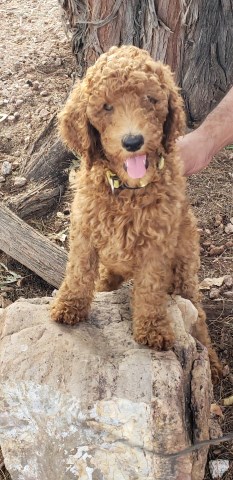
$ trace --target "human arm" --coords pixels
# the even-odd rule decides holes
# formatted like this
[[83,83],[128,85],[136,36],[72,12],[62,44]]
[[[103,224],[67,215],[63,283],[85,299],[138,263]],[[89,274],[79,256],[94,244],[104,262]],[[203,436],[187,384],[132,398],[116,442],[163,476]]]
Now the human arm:
[[213,156],[221,150],[225,146],[233,142],[233,86],[227,94],[213,111],[209,114],[201,125],[197,129],[178,139],[177,144],[181,159],[184,165],[184,175],[188,176],[197,173],[207,167]]

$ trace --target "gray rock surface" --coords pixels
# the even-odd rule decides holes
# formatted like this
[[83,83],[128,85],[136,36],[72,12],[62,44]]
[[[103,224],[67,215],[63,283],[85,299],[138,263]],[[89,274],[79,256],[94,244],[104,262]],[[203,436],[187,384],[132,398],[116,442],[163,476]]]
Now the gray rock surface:
[[[188,333],[196,321],[197,313],[191,303],[178,297],[170,301],[168,308],[176,334],[177,340],[175,351],[159,352],[137,345],[132,338],[127,286],[117,292],[97,294],[88,322],[72,327],[52,323],[49,318],[49,299],[19,300],[1,312],[0,370],[1,374],[0,414],[1,444],[6,466],[14,480],[202,480],[206,458],[206,451],[200,456],[189,454],[174,460],[163,455],[188,447],[191,443],[193,418],[189,417],[191,408],[201,426],[197,434],[199,439],[208,438],[209,409],[211,397],[209,365],[206,350],[200,347],[196,351],[196,342]],[[194,373],[195,385],[200,393],[191,397],[190,372]],[[195,399],[200,396],[201,406]],[[205,409],[201,391],[205,396]]]

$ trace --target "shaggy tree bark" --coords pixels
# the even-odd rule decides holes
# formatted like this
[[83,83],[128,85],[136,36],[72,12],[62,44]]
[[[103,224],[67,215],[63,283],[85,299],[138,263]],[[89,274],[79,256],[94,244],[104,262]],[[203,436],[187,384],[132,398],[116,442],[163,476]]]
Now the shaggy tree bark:
[[93,63],[100,54],[108,49],[111,45],[132,44],[149,51],[153,58],[169,64],[176,75],[176,79],[183,92],[190,122],[200,122],[224,95],[232,84],[233,78],[233,58],[231,53],[233,41],[233,4],[232,0],[166,0],[126,0],[102,0],[98,2],[91,0],[59,0],[64,12],[66,22],[72,34],[73,51],[77,59],[77,72],[81,77],[85,72],[87,67]]
[[[181,89],[190,123],[200,123],[205,117],[219,102],[233,84],[233,59],[232,55],[233,33],[233,0],[179,0],[175,2],[165,2],[161,0],[154,0],[158,14],[163,22],[170,28],[169,37],[166,48],[166,52],[162,57],[158,48],[155,56],[152,51],[152,56],[168,63],[176,74],[176,78]],[[161,34],[158,30],[159,41],[158,46],[161,40]],[[177,19],[175,24],[173,16]]]
[[182,17],[180,7],[180,0],[158,0],[154,1],[150,0],[143,1],[139,0],[102,0],[98,2],[91,0],[58,0],[64,12],[65,23],[72,35],[72,48],[77,60],[77,72],[79,76],[83,76],[87,68],[98,58],[100,54],[106,51],[113,45],[132,44],[149,51],[153,58],[169,63],[174,70],[178,71],[182,55],[182,49],[184,30],[182,26]]
[[6,205],[8,206],[23,219],[27,219],[31,217],[40,216],[45,216],[56,205],[64,191],[67,175],[64,170],[70,165],[71,161],[75,157],[73,153],[67,150],[57,138],[55,116],[36,141],[31,147],[29,152],[30,156],[29,161],[24,162],[21,167],[20,174],[27,179],[27,184],[26,189],[22,192],[11,195],[6,199]]

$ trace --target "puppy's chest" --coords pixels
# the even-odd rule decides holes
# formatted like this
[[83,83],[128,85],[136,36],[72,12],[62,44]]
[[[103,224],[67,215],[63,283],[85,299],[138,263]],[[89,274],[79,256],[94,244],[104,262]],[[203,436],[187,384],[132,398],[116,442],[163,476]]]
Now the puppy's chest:
[[[172,224],[172,217],[167,210],[165,214],[160,206],[152,205],[147,207],[127,205],[111,205],[99,206],[99,210],[92,217],[89,222],[91,239],[96,249],[100,252],[102,256],[114,258],[114,261],[125,261],[136,260],[136,258],[141,256],[146,249],[151,248],[151,245],[155,246],[162,243],[164,245],[166,240],[171,232]],[[167,216],[171,216],[170,220]]]

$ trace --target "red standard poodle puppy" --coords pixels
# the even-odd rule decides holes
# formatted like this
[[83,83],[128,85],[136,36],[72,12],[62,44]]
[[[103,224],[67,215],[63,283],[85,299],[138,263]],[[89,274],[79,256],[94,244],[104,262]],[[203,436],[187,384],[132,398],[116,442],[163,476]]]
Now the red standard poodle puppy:
[[52,320],[74,325],[87,317],[95,290],[109,291],[118,288],[123,280],[133,279],[133,330],[135,341],[159,349],[170,349],[174,341],[174,335],[166,313],[166,301],[169,293],[175,293],[191,300],[200,314],[194,335],[208,348],[213,376],[217,377],[220,370],[220,364],[211,344],[205,321],[205,315],[199,303],[198,278],[199,258],[199,242],[195,218],[189,207],[185,194],[185,182],[176,149],[176,138],[183,133],[184,117],[182,101],[169,68],[152,60],[147,52],[132,46],[111,47],[108,53],[102,54],[95,64],[88,70],[85,78],[76,85],[59,118],[61,135],[66,145],[82,157],[80,170],[77,174],[76,191],[72,208],[69,259],[65,277],[51,310]]

